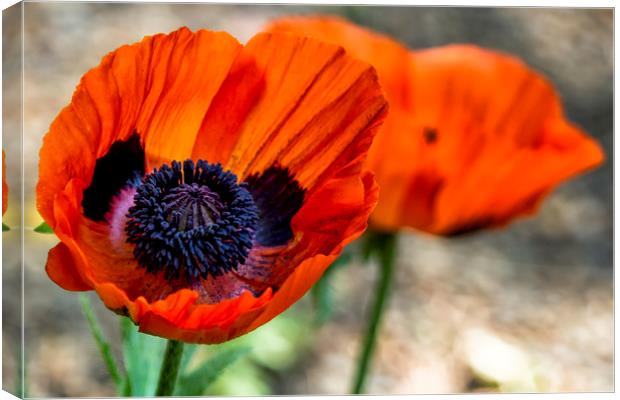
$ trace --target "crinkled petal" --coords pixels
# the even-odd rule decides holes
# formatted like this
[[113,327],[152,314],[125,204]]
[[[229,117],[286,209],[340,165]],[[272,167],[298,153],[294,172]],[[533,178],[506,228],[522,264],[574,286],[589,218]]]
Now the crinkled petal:
[[[322,41],[342,46],[353,56],[371,64],[379,73],[379,81],[385,91],[392,108],[406,107],[411,95],[407,89],[410,76],[409,72],[408,57],[409,50],[403,45],[388,36],[362,28],[340,17],[332,16],[296,16],[279,18],[271,21],[264,30],[272,32],[287,32],[298,35],[312,37]],[[382,71],[390,71],[383,75]]]
[[168,163],[172,160],[184,160],[190,157],[198,133],[213,100],[230,72],[237,55],[242,47],[233,37],[224,32],[214,32],[203,30],[193,33],[187,29],[181,29],[164,37],[160,46],[154,46],[152,58],[158,61],[154,66],[149,77],[152,81],[149,95],[144,99],[143,110],[137,125],[138,132],[144,132],[147,161],[147,172],[163,163]]
[[[283,34],[260,33],[251,39],[243,50],[244,56],[252,56],[263,78],[261,95],[248,111],[244,108],[246,117],[234,133],[235,139],[226,139],[225,145],[218,141],[218,136],[209,134],[218,129],[209,127],[206,120],[194,149],[209,148],[212,139],[230,154],[224,165],[243,179],[253,173],[259,173],[276,163],[290,170],[303,187],[309,187],[332,174],[348,162],[352,152],[364,152],[369,145],[376,131],[371,128],[385,117],[387,105],[373,68],[369,65],[347,55],[342,48],[312,39]],[[241,90],[252,90],[255,86],[249,85]],[[195,150],[194,157],[203,156]]]

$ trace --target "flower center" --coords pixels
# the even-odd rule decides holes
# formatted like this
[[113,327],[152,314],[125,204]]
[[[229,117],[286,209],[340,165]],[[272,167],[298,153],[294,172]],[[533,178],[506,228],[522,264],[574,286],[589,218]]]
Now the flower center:
[[175,226],[181,231],[197,228],[201,226],[207,226],[218,221],[222,210],[224,206],[222,203],[218,194],[212,191],[206,186],[193,183],[191,185],[183,184],[170,190],[170,192],[163,199],[167,215],[167,221]]
[[133,205],[128,211],[126,224],[127,242],[135,245],[133,253],[139,264],[151,273],[164,272],[166,279],[171,280],[183,276],[190,282],[221,274],[236,269],[239,264],[244,262],[250,251],[258,219],[258,210],[250,193],[244,183],[238,184],[235,174],[223,170],[220,164],[211,164],[200,159],[195,165],[190,159],[182,163],[173,160],[171,166],[165,165],[144,177],[143,182],[137,189]]

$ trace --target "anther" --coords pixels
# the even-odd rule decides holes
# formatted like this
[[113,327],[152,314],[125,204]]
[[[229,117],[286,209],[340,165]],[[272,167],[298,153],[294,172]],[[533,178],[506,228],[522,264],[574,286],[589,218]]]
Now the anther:
[[237,183],[237,177],[229,171],[224,171],[220,164],[210,164],[202,160],[195,164],[189,159],[182,164],[174,160],[170,166],[165,165],[145,177],[134,198],[134,205],[129,209],[126,230],[128,243],[134,244],[134,255],[142,267],[153,274],[163,271],[167,280],[183,277],[190,281],[216,276],[235,269],[246,259],[251,248],[258,218],[258,211],[251,195],[243,184]]

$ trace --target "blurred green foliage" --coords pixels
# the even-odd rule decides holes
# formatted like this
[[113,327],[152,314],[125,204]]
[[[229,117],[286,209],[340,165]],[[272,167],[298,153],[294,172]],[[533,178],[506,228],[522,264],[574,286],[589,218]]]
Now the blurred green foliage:
[[[285,371],[298,362],[310,344],[308,330],[314,326],[307,313],[296,311],[294,307],[267,324],[248,334],[234,340],[218,345],[206,345],[186,344],[176,389],[175,396],[228,395],[267,395],[274,393],[269,383],[271,373]],[[159,371],[166,343],[166,339],[139,333],[138,328],[127,318],[122,318],[123,354],[127,378],[127,385],[123,394],[127,396],[153,396],[157,385]]]
[[235,348],[246,348],[251,349],[247,356],[242,358],[223,372],[219,378],[204,391],[203,395],[239,396],[244,395],[269,395],[275,393],[269,383],[271,374],[288,370],[303,357],[304,353],[311,345],[312,335],[307,335],[313,326],[312,320],[308,317],[308,313],[301,310],[305,305],[298,302],[295,306],[253,332],[221,345],[207,346],[200,346],[201,357],[207,358],[212,354]]

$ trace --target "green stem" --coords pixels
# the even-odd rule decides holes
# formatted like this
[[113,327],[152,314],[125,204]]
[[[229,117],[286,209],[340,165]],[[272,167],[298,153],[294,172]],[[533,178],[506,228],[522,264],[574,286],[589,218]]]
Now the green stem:
[[123,385],[123,380],[115,361],[111,353],[110,346],[104,337],[91,306],[88,296],[84,293],[80,293],[80,300],[83,311],[87,319],[90,328],[101,353],[102,357],[111,376],[117,388],[118,393],[120,393]]
[[158,384],[156,392],[156,396],[170,396],[173,394],[176,383],[183,352],[184,343],[176,340],[169,340],[167,344],[160,371]]
[[390,289],[394,269],[397,239],[395,234],[389,233],[373,233],[374,246],[377,253],[381,270],[373,306],[364,340],[363,349],[360,356],[354,383],[352,390],[352,394],[361,394],[364,390],[365,381],[373,354],[375,346],[378,329],[380,325],[383,313]]

